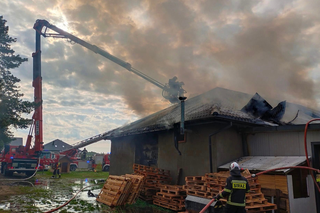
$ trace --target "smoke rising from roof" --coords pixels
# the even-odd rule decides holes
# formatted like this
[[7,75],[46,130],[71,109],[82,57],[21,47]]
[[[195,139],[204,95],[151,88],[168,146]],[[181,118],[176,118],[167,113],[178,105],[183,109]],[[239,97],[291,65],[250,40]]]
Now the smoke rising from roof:
[[[320,76],[314,77],[319,68],[320,24],[320,16],[318,10],[320,2],[316,0],[306,1],[249,1],[241,2],[234,0],[227,1],[223,0],[216,1],[204,0],[198,1],[154,0],[138,0],[126,1],[122,0],[96,1],[73,0],[66,2],[58,1],[51,3],[50,8],[43,7],[48,10],[59,10],[68,20],[69,32],[91,43],[132,64],[133,67],[164,84],[175,75],[183,83],[189,97],[200,94],[218,86],[251,94],[259,93],[263,96],[279,100],[285,100],[314,108],[318,106],[316,100],[316,86],[319,81]],[[42,73],[53,84],[61,86],[93,91],[107,95],[122,96],[131,109],[143,116],[167,107],[170,103],[162,98],[160,89],[104,58],[76,45],[61,44],[61,40],[50,40],[44,48],[48,50],[43,56],[43,67],[50,71]],[[43,13],[37,18],[30,9],[30,14],[34,19],[43,18],[58,26],[59,18],[48,17]],[[64,46],[60,57],[53,54],[52,49]],[[49,61],[50,57],[55,58],[59,57],[59,61]],[[74,79],[72,85],[68,84],[70,78]]]

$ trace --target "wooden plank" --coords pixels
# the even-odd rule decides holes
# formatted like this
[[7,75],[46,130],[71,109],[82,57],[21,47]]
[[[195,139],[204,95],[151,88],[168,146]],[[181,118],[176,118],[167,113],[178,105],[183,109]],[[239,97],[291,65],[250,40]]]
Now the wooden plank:
[[154,195],[153,198],[154,200],[158,200],[165,203],[169,203],[175,205],[184,205],[185,203],[185,199],[176,199],[174,198],[170,199],[162,197],[163,196]]
[[276,189],[279,189],[282,193],[287,194],[288,194],[287,179],[288,178],[284,175],[275,175],[275,185]]
[[207,198],[209,196],[211,196],[211,194],[207,192],[196,191],[192,190],[187,190],[187,194],[190,195],[194,195],[195,196]]
[[265,204],[259,204],[252,206],[246,206],[245,208],[248,210],[256,210],[265,211],[276,210],[277,208],[278,207],[274,204],[269,203]]
[[194,180],[199,181],[203,181],[203,176],[186,176],[185,179],[185,181],[196,181]]
[[116,180],[121,181],[126,180],[126,178],[121,176],[109,175],[108,179],[111,180]]
[[181,195],[169,194],[161,192],[157,192],[156,194],[157,196],[169,199],[183,199],[187,196],[185,195]]
[[107,184],[117,186],[121,186],[123,183],[123,181],[117,180],[107,180]]
[[179,195],[185,195],[186,193],[186,191],[182,190],[177,190],[165,189],[161,188],[160,191],[160,192],[168,194]]

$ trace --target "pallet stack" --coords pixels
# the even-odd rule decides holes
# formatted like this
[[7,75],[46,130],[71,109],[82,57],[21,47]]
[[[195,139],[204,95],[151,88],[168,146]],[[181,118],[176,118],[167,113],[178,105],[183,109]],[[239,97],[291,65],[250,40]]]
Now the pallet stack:
[[[203,176],[190,176],[185,178],[187,184],[183,187],[187,190],[187,194],[190,195],[207,198],[211,199],[222,191],[226,185],[226,180],[230,175],[229,171],[225,171],[217,173],[208,173]],[[250,189],[250,193],[246,193],[246,208],[248,213],[264,212],[277,209],[277,205],[268,202],[261,191],[261,185],[258,181],[257,177],[253,178],[248,178]],[[241,173],[244,177],[250,176],[250,171],[246,170]],[[225,203],[226,203],[227,199],[219,199]]]
[[140,194],[139,198],[140,198],[145,201],[151,203],[153,202],[153,196],[157,194],[156,193],[160,191],[160,188],[162,184],[170,184],[171,180],[170,171],[168,170],[161,169],[154,167],[147,166],[138,164],[134,164],[133,166],[134,174],[143,175],[144,177],[144,181]]
[[105,204],[111,207],[116,206],[118,206],[126,204],[131,204],[135,202],[138,196],[142,186],[143,182],[143,176],[134,175],[130,175],[118,176],[110,175],[106,181],[104,185],[96,199],[97,201]]
[[186,178],[185,176],[186,185],[183,186],[183,189],[186,190],[187,194],[190,195],[196,196],[198,197],[211,198],[214,196],[211,192],[207,191],[205,176],[187,176]]
[[153,204],[166,208],[176,211],[181,211],[185,210],[185,205],[186,191],[184,190],[182,186],[174,185],[170,185],[164,184],[160,186],[160,192],[157,192],[153,197]]

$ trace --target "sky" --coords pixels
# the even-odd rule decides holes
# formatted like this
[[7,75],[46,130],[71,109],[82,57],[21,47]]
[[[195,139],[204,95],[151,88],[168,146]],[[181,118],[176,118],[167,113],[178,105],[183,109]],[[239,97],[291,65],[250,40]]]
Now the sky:
[[[249,0],[245,1],[231,0],[98,0],[71,0],[67,1],[57,0],[1,0],[0,5],[0,13],[7,21],[10,36],[17,38],[17,42],[11,46],[18,54],[29,59],[18,68],[10,71],[21,80],[20,85],[25,100],[33,101],[32,72],[32,54],[35,50],[35,32],[33,25],[37,19],[44,19],[56,26],[96,46],[129,63],[138,70],[164,84],[172,77],[177,76],[179,81],[184,82],[187,98],[193,97],[216,87],[221,87],[250,94],[258,93],[263,97],[267,96],[274,99],[287,101],[319,110],[320,96],[320,61],[320,15],[319,10],[320,0],[277,0]],[[60,38],[42,38],[43,119],[44,143],[59,139],[71,144],[111,130],[170,106],[169,102],[163,98],[161,89],[103,57],[92,52],[79,45]],[[88,150],[102,153],[110,152],[111,141],[101,141],[87,147]],[[13,129],[16,137],[23,137],[25,142],[29,130]]]

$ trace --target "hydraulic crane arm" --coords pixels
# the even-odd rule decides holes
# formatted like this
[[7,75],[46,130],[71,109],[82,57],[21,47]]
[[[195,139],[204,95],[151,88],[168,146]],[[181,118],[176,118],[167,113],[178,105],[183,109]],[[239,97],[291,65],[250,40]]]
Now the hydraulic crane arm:
[[[45,37],[64,38],[68,39],[71,41],[79,44],[94,52],[103,56],[117,64],[121,66],[129,71],[134,73],[141,77],[157,86],[163,90],[162,94],[164,98],[168,99],[172,103],[179,103],[179,97],[185,95],[183,94],[187,92],[182,88],[183,82],[178,82],[176,77],[174,77],[168,81],[170,82],[165,85],[132,67],[130,63],[124,61],[112,55],[106,51],[94,45],[92,45],[81,39],[69,33],[68,33],[44,20],[37,20],[33,28],[41,35]],[[48,33],[47,30],[49,28],[57,33]]]

